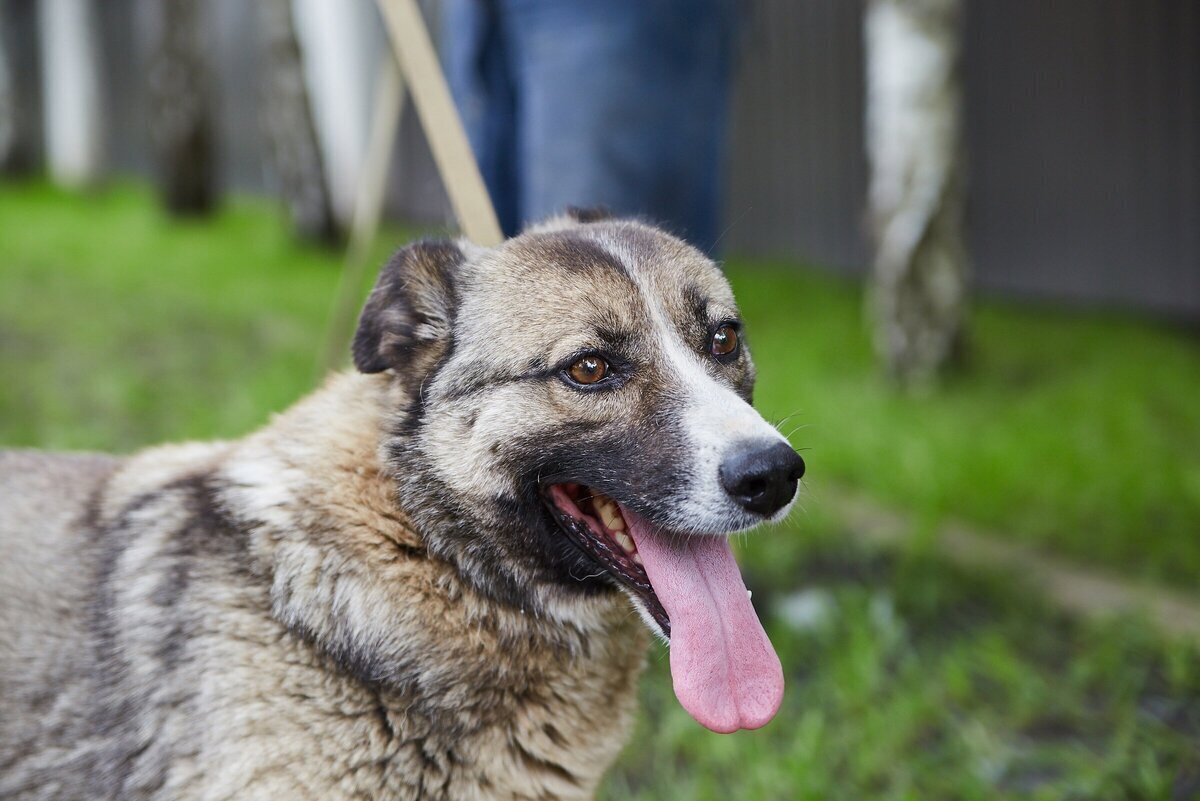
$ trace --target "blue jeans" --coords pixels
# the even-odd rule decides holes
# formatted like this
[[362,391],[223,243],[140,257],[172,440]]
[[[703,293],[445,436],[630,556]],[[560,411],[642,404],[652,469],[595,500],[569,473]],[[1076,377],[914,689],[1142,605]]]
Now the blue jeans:
[[443,50],[447,76],[505,233],[512,236],[525,224],[561,211],[568,206],[604,206],[619,215],[636,215],[664,225],[708,252],[715,246],[723,189],[730,77],[737,0],[446,0],[443,7]]

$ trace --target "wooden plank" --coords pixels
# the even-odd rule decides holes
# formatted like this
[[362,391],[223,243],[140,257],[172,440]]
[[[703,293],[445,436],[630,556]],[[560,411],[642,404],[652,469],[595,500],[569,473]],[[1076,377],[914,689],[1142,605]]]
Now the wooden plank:
[[391,53],[385,51],[378,73],[366,152],[360,172],[345,263],[339,281],[327,330],[325,346],[317,364],[317,378],[341,365],[348,355],[353,322],[357,313],[368,255],[381,221],[397,132],[404,108],[405,88],[396,60]]
[[377,0],[393,48],[461,228],[468,238],[480,245],[493,247],[504,240],[495,212],[444,77],[416,0]]

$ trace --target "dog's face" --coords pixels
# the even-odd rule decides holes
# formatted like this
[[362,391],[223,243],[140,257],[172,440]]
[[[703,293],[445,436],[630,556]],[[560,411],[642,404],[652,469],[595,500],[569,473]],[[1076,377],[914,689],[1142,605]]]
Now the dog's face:
[[[408,401],[398,412],[387,450],[402,504],[434,551],[454,563],[468,580],[497,599],[569,623],[573,606],[618,589],[626,594],[653,630],[671,640],[673,668],[682,641],[705,637],[705,628],[743,625],[748,602],[723,536],[787,514],[804,465],[783,437],[749,406],[755,373],[733,294],[719,269],[693,247],[637,222],[604,220],[586,224],[565,218],[533,229],[492,251],[442,242],[411,245],[387,264],[364,311],[354,346],[355,364],[365,372],[391,371]],[[680,696],[699,720],[719,730],[762,724],[763,710],[719,711],[720,701],[695,701],[699,714]],[[761,649],[761,643],[734,642],[733,650]]]

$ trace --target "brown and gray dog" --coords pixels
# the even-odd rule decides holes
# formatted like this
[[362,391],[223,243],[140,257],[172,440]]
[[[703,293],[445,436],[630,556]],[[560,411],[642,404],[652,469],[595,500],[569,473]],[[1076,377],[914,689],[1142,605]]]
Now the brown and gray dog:
[[724,536],[787,514],[804,464],[781,435],[749,406],[754,371],[730,288],[713,262],[680,241],[642,223],[572,216],[551,220],[491,251],[460,242],[424,242],[403,249],[385,266],[364,310],[352,350],[357,372],[338,376],[256,433],[239,441],[160,447],[125,458],[16,452],[0,455],[0,799],[569,799],[590,797],[629,733],[649,631],[668,641],[677,697],[698,722],[718,732],[761,726],[775,714],[783,691],[780,664],[754,612]]

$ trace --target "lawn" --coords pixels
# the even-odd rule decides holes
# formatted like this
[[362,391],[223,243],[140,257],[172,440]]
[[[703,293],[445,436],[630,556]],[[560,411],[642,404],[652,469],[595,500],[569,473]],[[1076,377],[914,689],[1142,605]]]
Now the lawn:
[[[1088,626],[1058,617],[1015,578],[959,572],[925,555],[860,550],[824,494],[826,486],[851,485],[929,525],[950,514],[1084,561],[1194,589],[1200,565],[1200,345],[1192,335],[1127,316],[980,303],[973,320],[974,368],[926,398],[897,397],[876,377],[861,319],[859,287],[789,265],[734,260],[727,266],[743,307],[760,375],[757,403],[804,451],[810,467],[804,507],[787,527],[750,538],[741,547],[750,585],[789,673],[789,689],[783,714],[762,732],[720,738],[692,724],[671,696],[663,650],[653,651],[638,735],[606,786],[605,798],[858,798],[903,799],[1044,798],[1200,798],[1200,657],[1193,646],[1165,644],[1135,618]],[[0,186],[0,444],[127,451],[161,440],[237,436],[257,426],[311,388],[340,262],[335,255],[295,243],[276,209],[260,201],[236,201],[211,222],[177,223],[159,214],[145,189],[127,185],[82,198],[36,184]],[[394,231],[375,250],[376,263],[400,240]]]
[[[289,234],[282,216],[263,203],[235,203],[213,222],[177,223],[159,213],[144,190],[126,185],[92,197],[69,197],[41,184],[0,188],[0,364],[7,379],[0,385],[0,441],[10,445],[124,451],[168,439],[236,436],[263,424],[270,412],[283,409],[315,385],[315,366],[337,281],[338,260],[329,252],[298,244]],[[381,262],[389,249],[381,244],[373,258]]]

